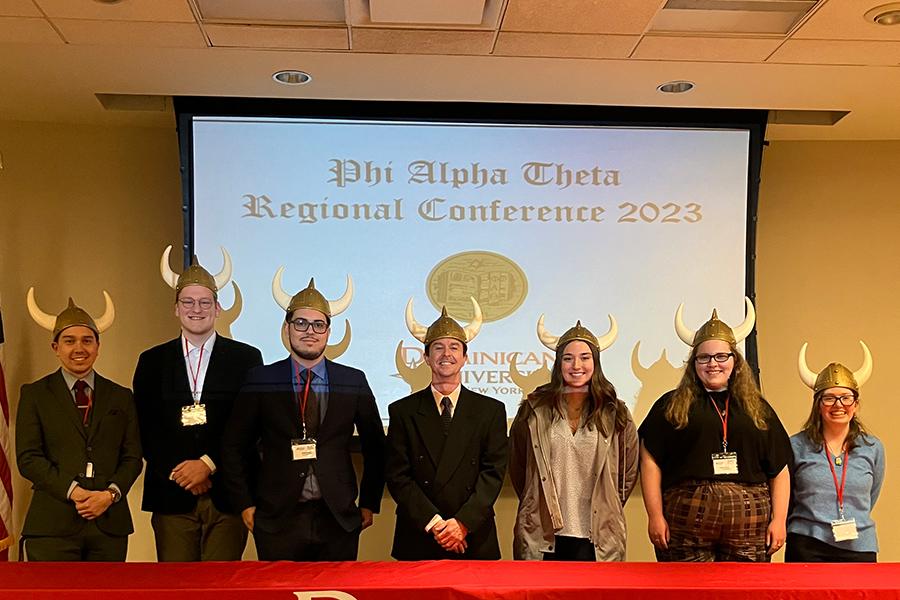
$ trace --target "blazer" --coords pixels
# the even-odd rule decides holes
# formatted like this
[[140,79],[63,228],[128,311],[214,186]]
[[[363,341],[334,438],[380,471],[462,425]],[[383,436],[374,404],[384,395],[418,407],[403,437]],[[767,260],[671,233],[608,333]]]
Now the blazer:
[[[238,396],[226,433],[222,451],[226,487],[237,512],[255,505],[255,527],[275,534],[283,529],[283,516],[297,505],[312,460],[292,460],[291,440],[302,438],[298,403],[292,385],[292,358],[251,370]],[[361,516],[356,501],[359,495],[359,506],[379,513],[384,486],[384,432],[373,394],[362,371],[327,360],[328,390],[327,408],[318,429],[315,470],[323,500],[342,527],[349,532],[361,527]],[[354,427],[358,433],[363,460],[363,472],[359,487],[351,456]],[[247,454],[255,449],[259,451],[260,461],[255,482]]]
[[[397,516],[391,556],[399,560],[458,559],[500,559],[493,506],[501,490],[507,462],[506,412],[503,403],[462,387],[448,434],[444,436],[442,423],[430,387],[392,403],[389,407],[389,421],[386,478],[389,491],[397,503]],[[468,529],[466,553],[460,554],[444,551],[425,528],[436,513],[445,519],[456,518]]]
[[206,453],[218,469],[211,477],[212,486],[209,493],[218,511],[229,513],[233,511],[221,479],[221,441],[234,401],[248,371],[262,364],[261,352],[252,346],[217,335],[211,354],[200,401],[206,408],[207,424],[186,427],[181,425],[181,409],[193,403],[181,336],[143,352],[139,357],[134,376],[133,385],[144,455],[147,465],[144,481],[142,510],[164,514],[179,514],[193,511],[198,498],[168,478],[172,469],[184,460],[198,459]]
[[[113,483],[122,491],[122,498],[107,509],[96,521],[98,528],[109,535],[123,536],[134,532],[126,495],[142,469],[141,448],[134,402],[130,391],[96,374],[89,428],[85,428],[79,411],[61,373],[57,371],[43,378],[22,386],[16,424],[16,450],[18,467],[22,475],[32,483],[33,495],[22,531],[22,536],[66,536],[78,533],[87,521],[78,514],[73,502],[66,497],[73,480],[86,490],[105,490]],[[94,476],[88,479],[85,472],[88,461],[94,464]]]

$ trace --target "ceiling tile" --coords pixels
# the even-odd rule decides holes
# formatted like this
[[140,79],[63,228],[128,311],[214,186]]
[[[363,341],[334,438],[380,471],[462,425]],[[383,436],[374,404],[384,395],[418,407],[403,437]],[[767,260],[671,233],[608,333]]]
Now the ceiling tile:
[[[356,27],[372,27],[385,29],[392,28],[438,30],[446,29],[451,30],[493,30],[497,28],[504,0],[486,0],[482,13],[482,18],[480,23],[468,25],[464,27],[459,25],[442,25],[430,23],[417,24],[408,22],[394,24],[386,23],[376,23],[372,21],[370,9],[370,0],[347,0],[347,4],[349,17],[347,22]],[[440,0],[446,2],[450,0]]]
[[900,42],[798,40],[788,40],[768,59],[768,63],[786,63],[828,65],[836,65],[895,66],[900,65]]
[[349,50],[348,31],[346,27],[290,27],[268,26],[216,25],[206,25],[204,28],[214,47],[237,47],[252,48]]
[[640,37],[623,35],[559,34],[500,32],[494,51],[494,55],[507,56],[561,57],[574,58],[627,58]]
[[299,23],[310,22],[345,23],[344,0],[304,0],[300,2],[287,2],[283,0],[196,0],[202,20],[206,22],[237,22],[251,24],[276,23]]
[[102,3],[95,0],[34,0],[50,18],[92,19],[99,20],[142,21],[184,22],[195,22],[194,17],[187,0],[131,0],[113,3]]
[[352,48],[354,52],[364,52],[410,54],[486,55],[490,53],[494,36],[492,32],[441,30],[415,30],[364,28],[353,28],[351,32],[352,40]]
[[502,31],[570,33],[592,33],[641,34],[661,5],[660,0],[573,0],[562,2],[555,0],[510,0],[502,24]]
[[690,36],[644,36],[631,58],[662,60],[683,61],[737,62],[762,62],[783,42],[779,39],[763,38],[747,38],[731,37],[727,38]]
[[829,39],[852,40],[891,40],[900,41],[900,26],[882,26],[866,20],[864,15],[871,8],[886,3],[886,0],[873,0],[866,2],[850,2],[833,0],[826,3],[818,10],[792,35],[792,39]]
[[133,21],[105,21],[73,19],[55,19],[54,23],[68,42],[75,45],[91,45],[137,47],[178,47],[191,48],[208,47],[205,39],[197,24],[175,23],[157,23]]
[[63,40],[44,18],[0,17],[0,44],[12,43],[33,44],[62,44]]
[[42,13],[37,9],[32,0],[0,0],[0,16],[13,16],[36,17],[43,17]]

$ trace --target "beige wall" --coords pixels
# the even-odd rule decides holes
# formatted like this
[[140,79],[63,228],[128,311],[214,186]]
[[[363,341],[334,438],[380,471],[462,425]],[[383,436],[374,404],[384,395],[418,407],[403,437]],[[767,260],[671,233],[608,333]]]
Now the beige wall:
[[[128,385],[139,351],[175,335],[178,326],[171,314],[171,292],[160,282],[157,265],[162,247],[182,241],[177,142],[174,129],[109,128],[46,124],[0,122],[0,146],[4,167],[0,172],[0,290],[6,334],[6,368],[14,414],[20,385],[57,368],[49,346],[49,336],[29,319],[23,303],[27,287],[36,285],[38,302],[47,313],[61,310],[69,294],[92,313],[103,311],[101,289],[108,289],[119,309],[115,325],[103,336],[98,371],[115,380]],[[890,465],[900,435],[891,433],[900,423],[890,408],[889,377],[899,358],[893,339],[900,331],[900,314],[896,300],[900,291],[900,209],[893,186],[900,157],[900,142],[778,142],[765,149],[758,227],[757,301],[760,357],[763,389],[791,433],[798,429],[810,407],[810,394],[797,379],[796,355],[802,341],[810,341],[809,361],[815,370],[836,359],[855,369],[862,357],[856,339],[865,339],[875,356],[875,372],[862,394],[862,417],[885,443]],[[900,525],[887,510],[900,499],[900,485],[889,473],[876,517],[884,561],[900,561]],[[388,559],[393,525],[393,504],[388,496],[374,527],[363,535],[359,558],[369,560]],[[640,495],[634,495],[626,508],[630,533],[628,560],[652,560]],[[139,510],[140,480],[129,497],[137,528],[129,549],[129,560],[154,560],[154,551],[148,516]],[[496,507],[504,557],[509,557],[516,502],[510,487],[506,484]],[[15,474],[16,517],[19,527],[27,507],[28,485]]]

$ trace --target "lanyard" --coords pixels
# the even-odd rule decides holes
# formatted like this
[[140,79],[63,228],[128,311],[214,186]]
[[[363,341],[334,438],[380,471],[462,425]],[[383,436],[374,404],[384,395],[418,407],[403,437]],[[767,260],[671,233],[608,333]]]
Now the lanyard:
[[839,510],[841,519],[844,520],[843,497],[849,458],[849,453],[846,452],[842,453],[842,473],[840,485],[839,486],[833,460],[828,449],[827,443],[822,442],[825,447],[825,453],[832,474],[837,496]]
[[[311,380],[313,375],[311,369],[307,369],[306,381],[304,385],[302,399],[299,391],[295,391],[295,393],[300,410],[300,415],[302,427],[302,436],[305,440],[307,436],[307,429],[305,419],[305,411],[307,404]],[[297,385],[298,389],[301,383],[299,366],[292,362],[296,375]]]
[[196,374],[194,371],[191,362],[188,349],[188,342],[186,338],[184,338],[185,354],[187,359],[188,367],[191,379],[190,383],[192,385],[191,389],[193,401],[195,405],[198,404],[200,399],[197,390],[199,377],[202,367],[202,363],[204,347],[204,343],[200,347]]
[[723,428],[723,443],[722,441],[723,452],[727,452],[727,432],[728,426],[729,406],[730,394],[725,401],[725,407],[724,414],[719,410],[718,406],[711,396],[708,396],[717,414],[722,422]]

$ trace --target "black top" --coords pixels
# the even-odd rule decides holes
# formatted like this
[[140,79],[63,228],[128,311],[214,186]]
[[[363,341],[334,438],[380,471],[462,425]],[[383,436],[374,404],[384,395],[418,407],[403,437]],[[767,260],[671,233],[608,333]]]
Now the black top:
[[[737,453],[738,475],[714,475],[711,454],[722,452],[723,427],[720,415],[708,396],[695,400],[690,408],[687,427],[677,430],[665,417],[666,405],[675,392],[670,391],[657,400],[640,426],[639,433],[641,440],[662,471],[662,489],[665,490],[685,480],[711,480],[747,483],[764,483],[778,475],[791,458],[791,448],[789,438],[773,409],[765,400],[767,430],[758,430],[736,400],[729,402],[728,437],[728,451]],[[725,408],[724,393],[720,393],[716,398],[720,410]]]

